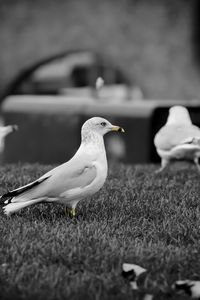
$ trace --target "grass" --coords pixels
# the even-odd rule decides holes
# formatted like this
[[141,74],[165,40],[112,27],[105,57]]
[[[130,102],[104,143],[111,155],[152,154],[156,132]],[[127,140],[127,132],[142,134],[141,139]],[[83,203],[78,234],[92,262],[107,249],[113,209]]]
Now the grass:
[[[146,292],[155,294],[155,299],[190,299],[186,296],[172,293],[171,286],[174,281],[180,279],[198,279],[200,266],[200,246],[199,239],[200,219],[199,196],[200,177],[194,165],[177,163],[159,175],[154,174],[158,165],[111,165],[108,179],[103,189],[92,198],[82,201],[78,206],[78,217],[74,219],[66,218],[60,205],[43,204],[25,209],[10,217],[5,217],[0,209],[0,299],[68,299],[72,300],[83,299],[136,299],[142,299]],[[0,193],[4,193],[8,189],[12,189],[29,182],[41,175],[53,166],[19,164],[2,166],[0,170],[1,185]],[[141,278],[139,291],[133,292],[121,276],[121,266],[123,262],[135,263],[149,270],[145,278]]]

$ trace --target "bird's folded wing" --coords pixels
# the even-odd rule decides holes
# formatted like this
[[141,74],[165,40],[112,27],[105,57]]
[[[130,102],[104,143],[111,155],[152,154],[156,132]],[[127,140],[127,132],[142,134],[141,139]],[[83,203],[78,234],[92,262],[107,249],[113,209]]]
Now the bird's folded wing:
[[162,127],[156,135],[154,141],[154,143],[157,149],[166,150],[170,150],[175,147],[179,145],[185,143],[188,139],[188,141],[192,140],[192,138],[196,137],[200,137],[200,130],[197,126],[193,125],[184,125],[176,124],[178,125],[172,124],[174,125],[169,125]]
[[2,196],[2,200],[5,200],[5,197],[14,197],[11,202],[15,202],[24,201],[24,199],[29,200],[44,197],[50,197],[55,198],[60,196],[60,195],[68,190],[79,188],[83,188],[90,184],[96,177],[97,172],[96,167],[92,164],[82,162],[77,168],[76,162],[75,164],[70,164],[66,163],[56,168],[45,174],[37,180],[19,189],[9,192]]
[[46,177],[45,177],[41,179],[39,179],[26,185],[11,191],[9,191],[3,195],[2,194],[1,200],[2,200],[6,199],[4,198],[15,197],[27,191],[28,190],[32,189],[40,184],[44,181],[48,179],[49,177],[50,176]]
[[46,195],[50,197],[55,197],[60,195],[67,191],[73,190],[78,188],[79,189],[83,189],[89,185],[95,180],[97,173],[97,171],[95,165],[91,164],[86,164],[82,167],[80,167],[76,169],[71,169],[67,174],[66,170],[65,172],[56,173],[49,178],[49,182],[52,186],[53,187],[49,187]]

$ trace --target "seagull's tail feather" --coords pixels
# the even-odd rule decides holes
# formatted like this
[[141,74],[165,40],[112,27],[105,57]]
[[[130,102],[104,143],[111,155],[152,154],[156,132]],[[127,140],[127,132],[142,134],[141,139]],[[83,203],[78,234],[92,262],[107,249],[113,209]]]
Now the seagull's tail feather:
[[3,210],[6,215],[9,215],[18,211],[22,209],[23,208],[27,207],[31,205],[36,204],[43,201],[45,199],[43,198],[40,198],[36,199],[30,200],[23,202],[18,202],[10,203],[3,207]]

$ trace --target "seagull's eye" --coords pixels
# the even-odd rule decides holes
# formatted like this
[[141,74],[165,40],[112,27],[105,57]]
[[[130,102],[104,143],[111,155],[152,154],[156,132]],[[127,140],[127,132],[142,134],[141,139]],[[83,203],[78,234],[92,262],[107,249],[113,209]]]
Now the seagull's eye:
[[106,126],[106,122],[101,122],[100,125],[104,127]]

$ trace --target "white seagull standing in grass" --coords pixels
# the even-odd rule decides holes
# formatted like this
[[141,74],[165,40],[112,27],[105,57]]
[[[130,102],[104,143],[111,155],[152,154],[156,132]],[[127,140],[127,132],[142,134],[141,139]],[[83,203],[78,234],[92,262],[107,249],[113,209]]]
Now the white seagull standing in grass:
[[169,115],[166,124],[158,132],[155,136],[154,141],[155,146],[158,154],[161,158],[161,168],[157,172],[161,171],[173,160],[192,160],[196,165],[199,171],[200,171],[199,163],[198,163],[200,155],[200,130],[197,126],[193,125],[188,111],[185,107],[181,106],[174,106],[169,109]]
[[103,137],[108,132],[113,131],[124,132],[124,129],[118,126],[113,125],[105,119],[98,117],[93,117],[85,122],[82,127],[81,132],[82,141],[78,150],[72,158],[67,162],[53,169],[45,174],[37,180],[20,188],[8,192],[1,197],[1,199],[5,205],[3,209],[5,214],[9,215],[31,205],[43,202],[60,203],[64,204],[65,208],[65,213],[75,217],[75,209],[78,202],[84,198],[92,195],[98,191],[103,185],[107,176],[107,161]]

